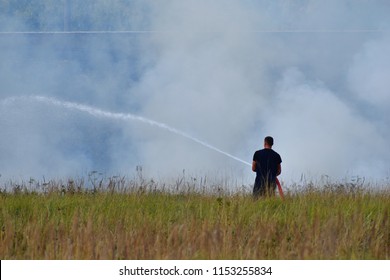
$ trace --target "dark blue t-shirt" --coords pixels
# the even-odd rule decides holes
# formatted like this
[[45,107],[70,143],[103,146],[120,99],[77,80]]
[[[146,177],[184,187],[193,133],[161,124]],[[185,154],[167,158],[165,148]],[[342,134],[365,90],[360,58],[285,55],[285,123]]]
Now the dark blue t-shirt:
[[267,183],[273,183],[276,181],[278,166],[282,161],[281,157],[278,153],[271,149],[263,149],[255,152],[253,158],[256,163],[256,182],[255,180],[256,185]]

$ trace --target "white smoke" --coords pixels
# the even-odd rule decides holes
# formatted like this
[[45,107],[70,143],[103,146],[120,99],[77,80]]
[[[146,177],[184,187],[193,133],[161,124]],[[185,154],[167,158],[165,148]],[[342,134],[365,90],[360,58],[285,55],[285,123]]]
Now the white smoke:
[[[3,100],[10,97],[39,95],[94,107],[109,112],[139,115],[165,124],[247,162],[251,162],[254,151],[261,148],[264,136],[271,135],[276,139],[274,149],[282,155],[283,180],[296,180],[304,173],[314,178],[325,175],[336,179],[351,175],[373,178],[384,178],[389,175],[390,152],[388,148],[390,120],[386,111],[389,106],[389,82],[386,75],[390,67],[388,56],[390,23],[388,17],[390,6],[384,1],[210,1],[116,1],[107,6],[106,1],[71,1],[66,25],[63,8],[41,1],[43,9],[33,6],[2,9],[0,43],[0,96]],[[191,140],[142,123],[124,124],[61,108],[25,101],[1,106],[0,173],[4,178],[12,176],[76,176],[95,169],[101,172],[128,174],[134,172],[136,166],[141,166],[153,176],[177,176],[184,169],[195,173],[228,171],[234,177],[243,176],[246,183],[252,183],[254,175],[248,166]],[[69,30],[141,30],[153,32],[120,34],[4,34],[15,31],[62,31],[65,27]]]

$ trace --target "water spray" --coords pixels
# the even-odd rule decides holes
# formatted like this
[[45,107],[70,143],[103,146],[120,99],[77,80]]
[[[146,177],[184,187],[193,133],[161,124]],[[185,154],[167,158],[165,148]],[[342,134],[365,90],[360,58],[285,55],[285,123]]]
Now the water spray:
[[19,97],[11,97],[6,99],[1,102],[5,104],[15,102],[19,100],[31,100],[37,102],[43,103],[60,107],[71,110],[76,110],[87,113],[93,116],[126,121],[138,121],[154,126],[161,128],[191,140],[201,145],[217,152],[237,161],[247,165],[251,166],[251,164],[235,156],[207,143],[206,142],[194,137],[187,133],[172,127],[166,124],[159,122],[140,116],[128,113],[115,113],[102,110],[94,107],[72,102],[62,101],[54,98],[41,96],[23,96]]

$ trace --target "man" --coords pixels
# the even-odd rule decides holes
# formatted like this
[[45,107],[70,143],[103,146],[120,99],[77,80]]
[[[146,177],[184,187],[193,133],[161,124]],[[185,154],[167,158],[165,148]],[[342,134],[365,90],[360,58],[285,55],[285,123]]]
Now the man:
[[264,140],[264,149],[255,152],[253,158],[252,167],[252,171],[256,172],[256,177],[253,192],[254,197],[256,198],[267,195],[267,196],[274,195],[276,187],[276,180],[277,176],[281,174],[281,164],[282,160],[279,154],[272,149],[274,141],[271,136],[267,136]]

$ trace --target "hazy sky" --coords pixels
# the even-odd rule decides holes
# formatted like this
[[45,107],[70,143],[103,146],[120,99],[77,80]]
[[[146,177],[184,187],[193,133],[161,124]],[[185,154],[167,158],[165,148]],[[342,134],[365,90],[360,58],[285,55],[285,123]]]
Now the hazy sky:
[[[390,105],[390,17],[390,1],[302,1],[229,1],[223,0],[119,1],[68,1],[68,6],[48,4],[43,1],[12,6],[8,1],[0,1],[0,129],[0,173],[3,178],[53,178],[82,175],[94,170],[110,174],[132,175],[137,166],[142,166],[145,173],[155,177],[180,176],[183,170],[196,176],[207,174],[225,174],[251,184],[254,178],[249,166],[169,131],[137,121],[121,121],[36,101],[30,98],[15,98],[38,95],[95,107],[110,112],[139,115],[168,125],[249,162],[255,150],[262,148],[263,137],[270,135],[275,137],[274,149],[282,155],[283,180],[299,180],[303,174],[315,180],[325,176],[336,179],[356,176],[387,181],[390,175],[390,118],[388,112]],[[13,34],[22,31],[65,31],[70,31],[154,31],[145,33],[77,34]]]

